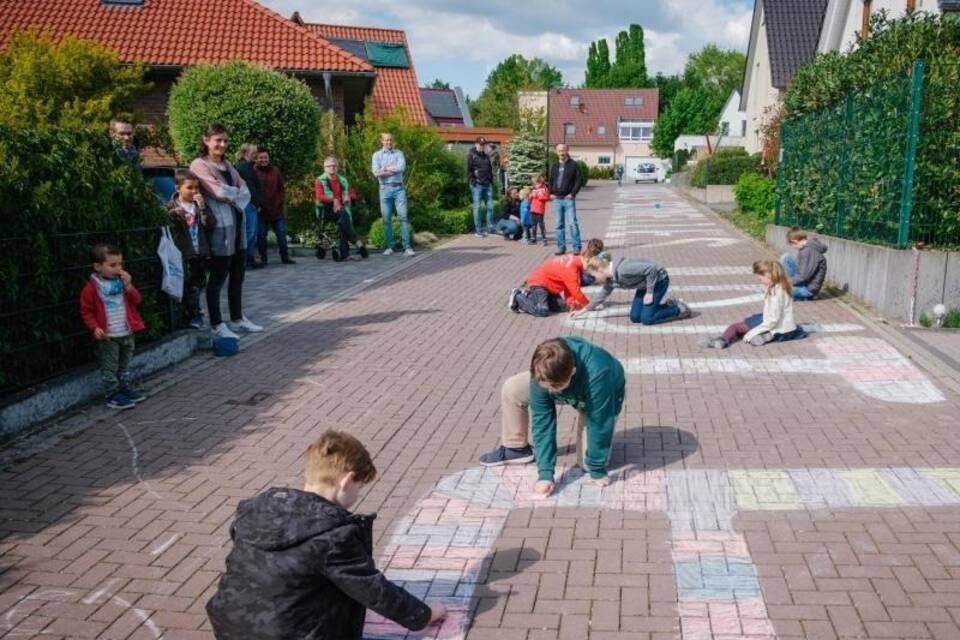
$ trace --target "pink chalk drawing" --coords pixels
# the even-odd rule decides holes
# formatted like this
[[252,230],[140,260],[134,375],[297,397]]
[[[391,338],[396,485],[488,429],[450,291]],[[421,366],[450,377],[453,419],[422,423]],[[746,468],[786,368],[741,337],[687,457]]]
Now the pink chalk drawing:
[[446,603],[452,614],[442,623],[414,633],[376,616],[370,616],[364,633],[367,640],[435,639],[462,640],[469,629],[476,590],[484,584],[483,565],[494,549],[511,509],[565,507],[664,513],[671,522],[671,545],[681,640],[774,640],[777,636],[767,612],[758,574],[744,537],[734,530],[733,519],[739,511],[792,511],[831,508],[862,508],[960,505],[960,469],[813,469],[749,470],[661,468],[653,469],[630,465],[611,472],[614,482],[606,489],[595,486],[576,468],[561,468],[556,491],[547,498],[534,493],[535,472],[525,467],[473,468],[446,476],[394,526],[379,561],[386,575],[420,597],[438,599]]

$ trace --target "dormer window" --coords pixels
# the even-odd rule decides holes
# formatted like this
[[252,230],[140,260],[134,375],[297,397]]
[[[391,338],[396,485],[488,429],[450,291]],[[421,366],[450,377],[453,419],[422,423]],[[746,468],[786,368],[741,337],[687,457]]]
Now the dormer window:
[[643,106],[644,100],[643,102],[643,97],[639,96],[628,96],[624,98],[624,102],[625,106]]
[[108,6],[143,6],[145,0],[100,0],[100,4]]
[[576,95],[574,95],[570,97],[569,105],[573,107],[578,107],[580,104],[580,96]]

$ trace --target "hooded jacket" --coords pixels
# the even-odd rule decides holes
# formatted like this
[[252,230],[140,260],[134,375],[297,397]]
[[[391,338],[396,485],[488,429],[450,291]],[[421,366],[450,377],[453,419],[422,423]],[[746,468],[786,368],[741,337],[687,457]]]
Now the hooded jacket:
[[218,590],[207,604],[207,611],[217,640],[361,640],[367,607],[413,631],[428,625],[431,611],[427,605],[390,581],[375,567],[372,555],[372,526],[375,516],[356,515],[316,494],[290,488],[273,488],[253,498],[240,502],[231,531],[233,547],[226,560],[226,571],[220,580]]
[[822,243],[817,238],[809,237],[805,246],[798,251],[798,274],[791,284],[805,287],[814,294],[819,293],[825,279],[827,269],[827,265],[825,257],[828,247]]
[[620,257],[612,266],[612,275],[604,284],[600,293],[592,299],[585,309],[592,310],[603,304],[612,293],[615,288],[634,289],[652,292],[658,282],[668,277],[667,271],[663,267],[648,258],[630,258]]

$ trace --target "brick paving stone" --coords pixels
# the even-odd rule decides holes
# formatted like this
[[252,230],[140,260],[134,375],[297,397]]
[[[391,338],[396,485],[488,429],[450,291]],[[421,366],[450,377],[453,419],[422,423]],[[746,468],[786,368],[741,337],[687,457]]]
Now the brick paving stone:
[[[505,294],[550,251],[487,238],[462,237],[410,260],[400,256],[337,265],[301,256],[297,265],[250,272],[245,289],[245,312],[268,327],[264,335],[243,339],[241,354],[225,361],[201,355],[147,382],[152,398],[121,416],[90,408],[54,426],[50,436],[21,443],[0,472],[0,638],[43,637],[212,638],[203,606],[213,592],[229,546],[229,522],[238,501],[271,486],[298,483],[301,451],[323,428],[344,428],[368,443],[380,473],[357,508],[377,512],[376,549],[381,564],[418,592],[435,594],[472,611],[470,629],[428,633],[426,637],[517,639],[767,640],[810,637],[960,638],[960,458],[953,430],[960,401],[937,370],[913,362],[889,333],[834,300],[796,304],[798,321],[834,329],[797,342],[703,352],[697,338],[761,309],[749,264],[770,254],[710,213],[663,186],[612,187],[601,182],[582,191],[579,214],[584,237],[611,237],[614,255],[646,255],[668,266],[674,293],[694,304],[696,318],[645,329],[614,314],[571,324],[564,315],[538,320],[507,311]],[[533,502],[524,495],[523,473],[461,483],[466,497],[442,489],[450,476],[476,469],[476,456],[495,445],[499,431],[499,385],[506,376],[524,369],[535,343],[565,332],[587,336],[646,373],[631,375],[610,464],[621,475],[605,493],[571,482],[552,503]],[[560,411],[560,465],[572,462],[570,411]],[[737,242],[715,247],[686,225],[697,215],[711,235]],[[624,313],[629,294],[617,292],[604,313]]]

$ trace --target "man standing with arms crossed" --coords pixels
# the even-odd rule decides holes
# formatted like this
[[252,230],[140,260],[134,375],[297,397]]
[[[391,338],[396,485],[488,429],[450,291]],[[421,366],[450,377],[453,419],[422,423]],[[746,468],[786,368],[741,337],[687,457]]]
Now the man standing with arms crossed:
[[380,204],[387,246],[383,254],[390,255],[394,253],[394,239],[392,225],[392,216],[394,207],[400,220],[402,241],[405,255],[412,256],[416,254],[411,246],[410,230],[408,220],[407,198],[403,182],[403,177],[406,166],[404,154],[400,150],[394,149],[394,142],[392,134],[385,132],[380,134],[381,149],[375,152],[372,159],[372,172],[379,182]]
[[575,199],[583,184],[578,165],[569,155],[567,144],[557,144],[556,149],[559,161],[551,167],[549,181],[550,199],[554,201],[553,208],[556,219],[556,240],[558,249],[556,255],[566,254],[565,221],[566,214],[570,214],[573,251],[577,255],[581,250],[581,240],[580,231],[576,215],[576,206]]

